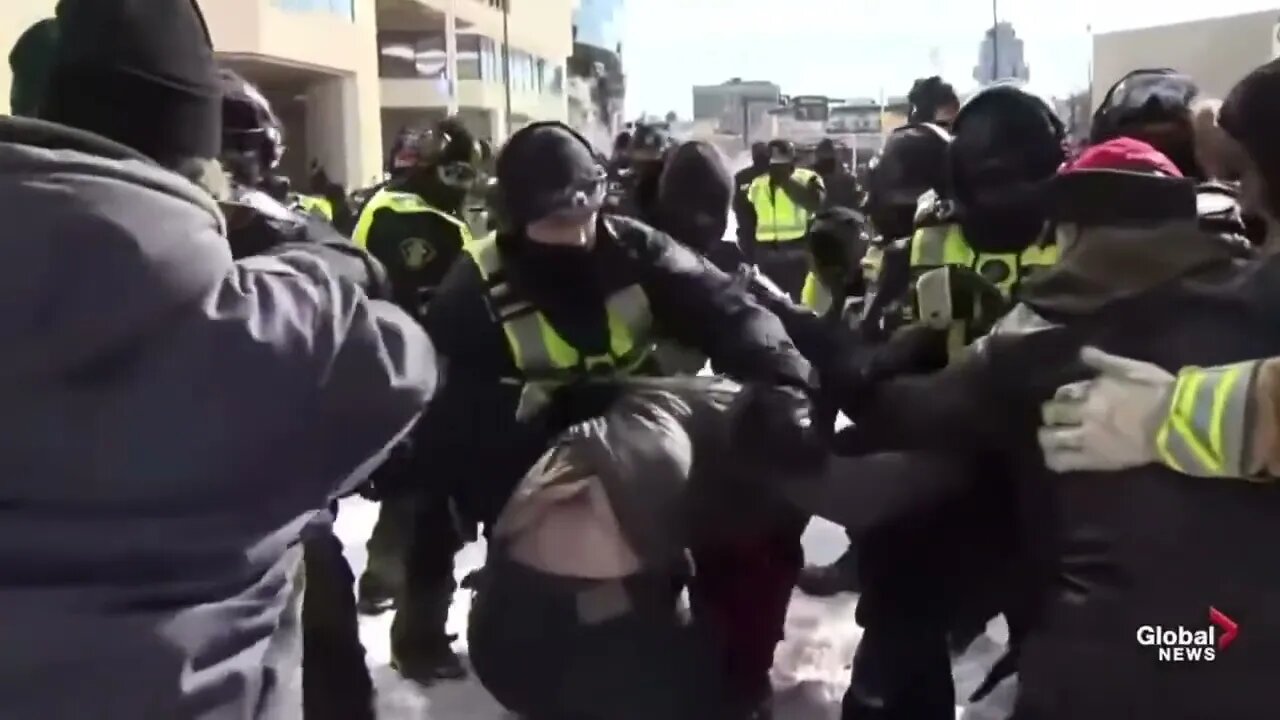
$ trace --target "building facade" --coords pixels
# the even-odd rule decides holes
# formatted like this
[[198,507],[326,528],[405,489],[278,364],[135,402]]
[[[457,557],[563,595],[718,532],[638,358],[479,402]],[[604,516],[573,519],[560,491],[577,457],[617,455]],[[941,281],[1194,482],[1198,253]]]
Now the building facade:
[[1131,70],[1142,68],[1174,68],[1194,78],[1204,95],[1221,98],[1250,71],[1280,55],[1280,9],[1145,28],[1098,34],[1093,37],[1092,86],[1092,108],[1098,107],[1108,89]]
[[[500,141],[512,131],[535,120],[567,120],[566,61],[572,53],[573,14],[580,0],[507,0],[505,13],[502,0],[378,0],[377,57],[382,99],[382,135],[387,147],[400,130],[427,126],[449,114],[455,114],[479,137]],[[509,73],[504,72],[504,38],[509,52]]]
[[979,48],[979,58],[972,77],[982,85],[988,85],[999,80],[1019,80],[1025,82],[1030,79],[1030,70],[1025,61],[1024,41],[1018,37],[1011,23],[1001,22],[986,31]]
[[[304,187],[314,164],[350,188],[380,180],[386,163],[384,148],[402,127],[424,127],[453,110],[482,137],[500,139],[507,134],[503,61],[503,0],[200,0],[220,61],[259,85],[284,122],[287,147],[281,170],[299,187]],[[510,0],[510,101],[512,126],[536,119],[565,119],[564,65],[572,50],[572,14],[578,0]],[[7,50],[34,21],[53,15],[57,0],[0,1],[0,48]],[[7,104],[11,80],[7,63],[0,65],[0,102]]]
[[753,141],[771,125],[771,112],[779,108],[782,101],[781,88],[774,83],[765,81],[744,81],[738,77],[717,85],[693,87],[693,117],[695,121],[716,119],[721,132],[744,136]]
[[568,100],[569,122],[602,147],[607,147],[610,138],[622,125],[626,86],[622,57],[622,38],[625,8],[625,0],[581,0],[573,18],[573,52],[568,61]]

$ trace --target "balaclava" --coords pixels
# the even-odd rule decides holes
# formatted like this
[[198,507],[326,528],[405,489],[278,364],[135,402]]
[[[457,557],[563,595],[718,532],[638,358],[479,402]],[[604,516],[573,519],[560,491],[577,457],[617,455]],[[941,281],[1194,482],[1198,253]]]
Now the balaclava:
[[993,86],[970,99],[957,116],[954,123],[954,138],[949,149],[950,180],[951,192],[962,208],[961,224],[970,245],[981,252],[1002,253],[1021,251],[1037,239],[1047,217],[1047,184],[1065,159],[1062,124],[1042,100],[1013,86]]
[[655,212],[657,227],[700,254],[707,255],[715,243],[722,241],[726,231],[728,213],[734,189],[733,180],[720,153],[715,146],[703,141],[692,141],[680,145],[672,152],[660,177]]

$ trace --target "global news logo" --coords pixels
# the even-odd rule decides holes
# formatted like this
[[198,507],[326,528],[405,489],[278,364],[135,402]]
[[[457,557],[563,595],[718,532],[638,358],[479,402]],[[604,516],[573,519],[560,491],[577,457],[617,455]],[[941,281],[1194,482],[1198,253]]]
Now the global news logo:
[[1211,662],[1237,638],[1238,624],[1216,608],[1210,607],[1208,615],[1209,625],[1197,628],[1183,626],[1169,627],[1146,625],[1137,628],[1136,639],[1141,646],[1155,648],[1158,661],[1174,663]]

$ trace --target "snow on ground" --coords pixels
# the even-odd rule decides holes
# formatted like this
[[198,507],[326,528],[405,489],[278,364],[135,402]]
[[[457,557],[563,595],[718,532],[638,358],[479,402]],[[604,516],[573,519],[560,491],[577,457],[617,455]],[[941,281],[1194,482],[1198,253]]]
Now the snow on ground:
[[[841,697],[847,685],[850,659],[862,634],[853,617],[857,596],[845,595],[830,599],[814,599],[797,592],[792,601],[786,628],[786,637],[777,650],[774,672],[777,720],[837,720]],[[380,720],[509,720],[510,716],[473,680],[442,683],[426,689],[400,678],[390,666],[389,633],[392,612],[375,618],[361,617],[360,633],[378,692]],[[376,519],[377,505],[358,498],[343,501],[335,528],[357,577],[366,563],[365,543]],[[997,620],[956,664],[957,697],[968,697],[998,656],[1007,635],[1002,623]],[[839,555],[847,542],[841,529],[829,523],[815,519],[803,538],[808,561],[826,563]],[[458,591],[450,616],[448,630],[460,636],[456,648],[465,653],[465,622],[470,602],[470,592]],[[459,578],[484,563],[484,543],[474,543],[459,554],[455,568]],[[987,720],[1007,716],[981,714],[971,711],[966,720]]]

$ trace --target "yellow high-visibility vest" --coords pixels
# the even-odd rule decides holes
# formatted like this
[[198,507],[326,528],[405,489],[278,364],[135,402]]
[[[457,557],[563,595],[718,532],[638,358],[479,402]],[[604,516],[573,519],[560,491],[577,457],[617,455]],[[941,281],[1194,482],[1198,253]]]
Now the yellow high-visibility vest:
[[400,214],[429,213],[438,216],[459,229],[464,248],[475,241],[468,225],[457,217],[432,206],[416,194],[391,190],[384,187],[380,189],[368,201],[362,209],[352,236],[353,243],[358,247],[367,249],[369,235],[373,225],[376,212],[383,209],[389,209],[393,212]]
[[311,195],[297,195],[295,198],[298,206],[304,213],[311,214],[328,222],[333,222],[334,216],[334,209],[332,204],[327,198]]
[[544,314],[514,292],[502,277],[500,256],[494,235],[464,246],[488,288],[488,302],[494,317],[501,323],[518,377],[504,378],[503,383],[521,385],[522,392],[519,416],[528,417],[539,409],[555,387],[573,381],[591,377],[631,374],[643,365],[654,350],[653,319],[647,296],[639,285],[630,285],[616,292],[605,301],[609,336],[609,351],[600,355],[585,355],[562,337]]
[[818,278],[817,274],[811,271],[806,277],[801,294],[801,303],[821,316],[830,309],[833,299],[832,294],[825,284]]
[[[785,192],[771,186],[768,174],[755,178],[748,187],[747,196],[755,211],[757,221],[756,240],[761,243],[777,243],[798,240],[806,235],[811,216],[808,211],[794,203]],[[795,171],[793,178],[803,186],[815,180],[821,185],[821,177],[810,170],[801,168]]]
[[[952,266],[969,268],[988,280],[1008,299],[1012,299],[1022,281],[1032,274],[1055,264],[1060,256],[1057,244],[1031,246],[1019,253],[979,253],[969,245],[959,224],[950,223],[919,228],[912,237],[909,262],[913,276],[939,267]],[[948,345],[954,357],[972,339],[970,329],[957,322],[951,328]],[[920,317],[914,298],[907,308],[910,321]]]

